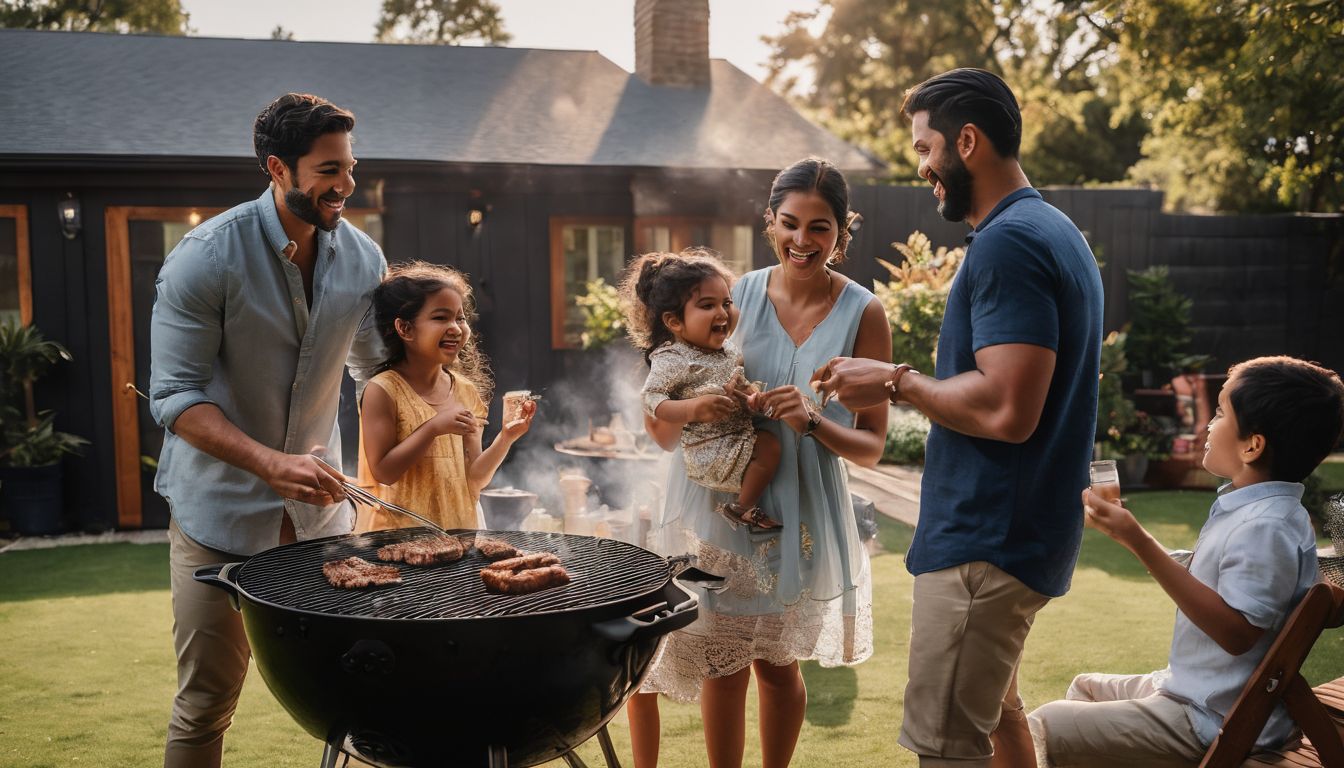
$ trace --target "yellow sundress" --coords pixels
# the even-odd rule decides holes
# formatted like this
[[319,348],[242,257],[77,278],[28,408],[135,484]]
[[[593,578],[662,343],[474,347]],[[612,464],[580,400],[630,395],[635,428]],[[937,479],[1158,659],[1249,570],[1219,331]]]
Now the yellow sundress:
[[[482,528],[477,507],[477,495],[472,492],[468,484],[463,436],[447,433],[436,438],[426,453],[394,484],[377,486],[378,497],[425,516],[445,528]],[[388,369],[369,381],[380,386],[392,397],[396,411],[396,438],[399,443],[437,414],[436,408],[425,402],[399,373]],[[488,409],[474,384],[461,375],[449,372],[453,382],[452,393],[455,401],[483,420]],[[367,530],[413,527],[421,524],[412,518],[379,508],[371,512]]]

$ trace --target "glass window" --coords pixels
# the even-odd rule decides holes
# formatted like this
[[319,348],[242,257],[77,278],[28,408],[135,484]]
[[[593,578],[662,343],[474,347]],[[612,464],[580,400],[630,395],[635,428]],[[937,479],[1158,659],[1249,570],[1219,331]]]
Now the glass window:
[[655,251],[678,252],[690,247],[706,247],[718,253],[726,265],[736,274],[740,275],[752,269],[753,228],[747,224],[701,219],[679,218],[650,218],[637,221],[637,251],[641,253]]
[[558,301],[559,307],[553,307],[553,345],[558,348],[579,347],[583,324],[583,313],[574,301],[576,297],[587,292],[587,282],[600,278],[613,285],[619,281],[626,261],[625,229],[624,225],[604,224],[565,223],[559,226],[559,243],[552,243],[553,253],[553,301]]

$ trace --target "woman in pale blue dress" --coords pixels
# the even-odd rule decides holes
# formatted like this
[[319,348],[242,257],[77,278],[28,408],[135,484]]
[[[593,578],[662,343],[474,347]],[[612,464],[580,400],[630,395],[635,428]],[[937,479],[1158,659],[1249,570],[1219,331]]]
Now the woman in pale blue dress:
[[[859,538],[841,457],[862,465],[876,465],[884,444],[888,408],[880,406],[854,414],[833,402],[821,409],[813,397],[808,376],[837,354],[890,361],[892,337],[881,305],[870,292],[829,267],[842,259],[849,237],[848,189],[841,173],[826,161],[810,158],[780,172],[771,190],[766,233],[781,263],[741,277],[731,292],[741,315],[733,339],[743,350],[747,378],[766,385],[748,404],[763,427],[778,437],[782,451],[779,469],[760,505],[781,526],[775,530],[732,525],[714,510],[717,504],[733,498],[688,481],[679,448],[673,453],[662,517],[653,537],[657,548],[665,554],[694,553],[700,568],[727,578],[722,591],[701,592],[700,617],[690,628],[671,634],[640,695],[633,698],[629,710],[636,768],[655,766],[659,731],[655,692],[680,700],[700,700],[710,768],[741,766],[745,735],[745,701],[750,675],[757,675],[763,767],[782,768],[791,759],[805,715],[806,693],[797,661],[815,659],[825,666],[858,664],[872,654],[871,582],[868,559]],[[646,425],[661,446],[675,446],[682,425],[652,420]]]

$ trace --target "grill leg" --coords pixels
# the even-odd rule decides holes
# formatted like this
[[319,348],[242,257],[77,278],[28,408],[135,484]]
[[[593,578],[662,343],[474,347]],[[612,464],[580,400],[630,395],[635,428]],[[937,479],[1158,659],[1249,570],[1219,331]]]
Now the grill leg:
[[621,768],[621,766],[607,729],[607,725],[603,725],[597,735],[604,759],[608,768]]
[[508,768],[508,763],[507,752],[506,748],[499,746],[489,746],[488,764],[488,768]]
[[[602,753],[603,758],[607,768],[621,768],[620,763],[605,724],[597,733],[597,737]],[[570,768],[587,768],[587,764],[573,750],[561,756]]]
[[320,768],[336,768],[337,760],[341,753],[340,749],[336,747],[334,743],[328,741],[325,745]]

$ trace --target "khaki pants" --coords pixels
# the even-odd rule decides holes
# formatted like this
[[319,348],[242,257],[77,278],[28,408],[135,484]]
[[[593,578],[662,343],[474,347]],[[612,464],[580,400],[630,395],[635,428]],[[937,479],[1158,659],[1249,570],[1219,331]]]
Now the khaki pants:
[[205,547],[182,533],[174,519],[169,527],[171,589],[174,619],[173,632],[178,668],[178,688],[169,722],[164,762],[166,768],[212,768],[220,765],[224,732],[230,725],[247,670],[250,653],[240,614],[233,608],[226,591],[194,581],[193,572],[201,566],[240,561],[246,558]]
[[1115,768],[1122,766],[1139,766],[1159,768],[1192,768],[1200,762],[1207,748],[1196,735],[1185,708],[1181,703],[1158,692],[1152,675],[1115,675],[1094,673],[1076,676],[1063,700],[1051,702],[1030,713],[1029,720],[1040,766]]
[[986,562],[973,562],[915,577],[908,684],[904,700],[904,718],[898,743],[919,755],[921,768],[932,766],[988,766],[993,752],[990,736],[1002,718],[1021,719],[1023,704],[1017,692],[1017,671],[1025,641],[1035,615],[1049,600],[1000,569]]

